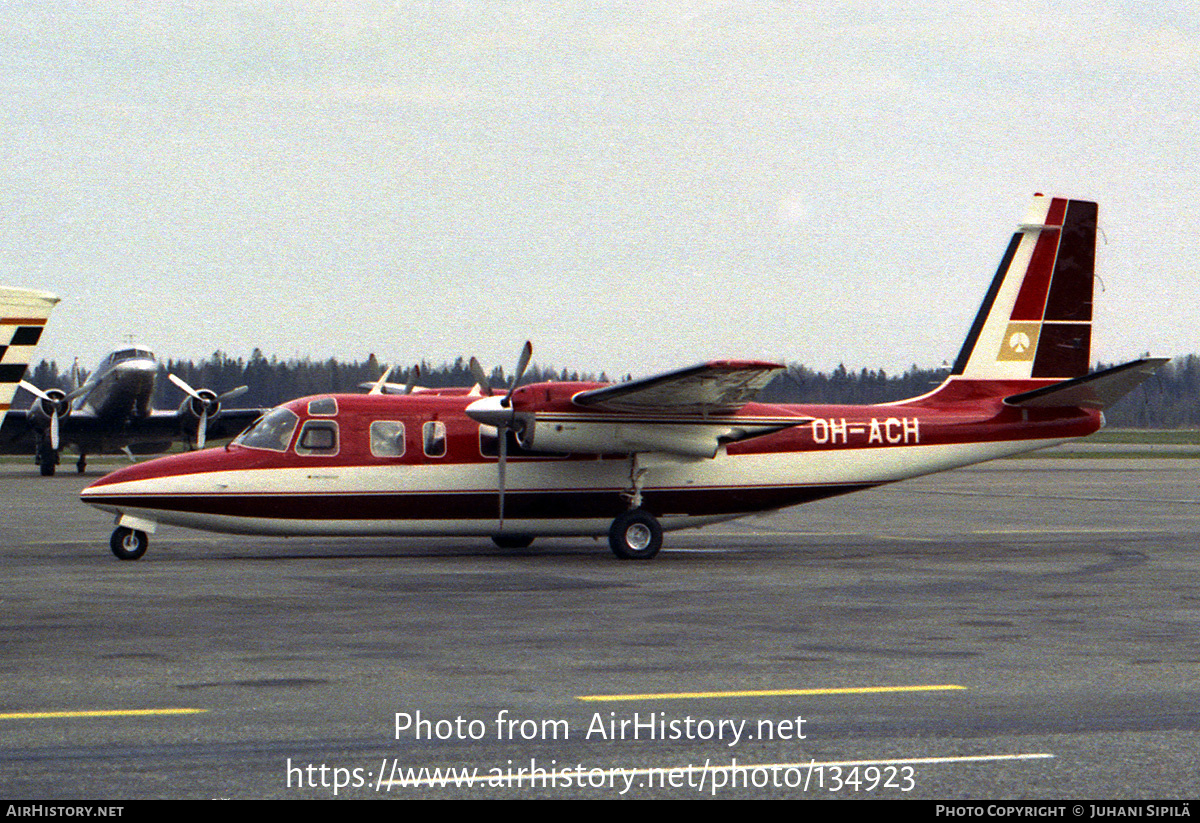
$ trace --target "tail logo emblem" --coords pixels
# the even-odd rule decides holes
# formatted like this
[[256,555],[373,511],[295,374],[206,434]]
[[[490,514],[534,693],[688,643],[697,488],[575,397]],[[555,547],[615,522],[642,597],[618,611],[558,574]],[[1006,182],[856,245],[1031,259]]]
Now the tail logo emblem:
[[1010,322],[1005,332],[997,357],[997,362],[1028,362],[1033,360],[1037,349],[1037,342],[1041,329],[1041,324],[1037,322]]

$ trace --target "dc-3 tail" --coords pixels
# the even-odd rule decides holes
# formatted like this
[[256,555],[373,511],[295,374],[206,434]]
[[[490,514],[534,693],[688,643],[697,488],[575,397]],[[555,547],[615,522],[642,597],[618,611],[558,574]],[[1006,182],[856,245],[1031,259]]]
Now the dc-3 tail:
[[1007,404],[1026,407],[1082,407],[1100,409],[1110,406],[1150,376],[1167,359],[1147,358],[1089,374],[1098,207],[1095,202],[1036,195],[1008,246],[948,380],[934,395],[970,387],[972,395],[989,385],[988,391],[1003,393]]
[[0,423],[2,423],[33,354],[51,310],[60,300],[55,296],[44,292],[4,287],[0,287]]

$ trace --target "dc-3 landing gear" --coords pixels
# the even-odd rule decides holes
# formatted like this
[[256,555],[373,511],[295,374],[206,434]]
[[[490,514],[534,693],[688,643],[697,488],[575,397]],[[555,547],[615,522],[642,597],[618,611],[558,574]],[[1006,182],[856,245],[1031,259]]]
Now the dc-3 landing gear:
[[115,529],[110,540],[110,546],[114,555],[121,560],[137,560],[144,555],[148,547],[148,537],[145,532],[131,529],[123,526]]
[[609,530],[609,540],[611,549],[618,558],[628,560],[649,560],[656,556],[662,546],[663,530],[656,517],[642,507],[642,488],[650,467],[641,463],[636,453],[631,459],[630,472],[631,490],[623,494],[629,501],[630,509],[615,518]]
[[58,449],[52,448],[48,442],[39,442],[35,451],[35,461],[39,466],[40,474],[47,477],[54,476],[57,466],[60,461],[60,457]]

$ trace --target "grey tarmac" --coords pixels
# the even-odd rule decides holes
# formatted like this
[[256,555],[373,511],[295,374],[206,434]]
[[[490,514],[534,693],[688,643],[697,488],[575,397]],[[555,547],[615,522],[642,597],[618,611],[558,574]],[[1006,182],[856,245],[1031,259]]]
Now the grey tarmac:
[[[0,466],[5,501],[0,598],[0,795],[41,799],[535,797],[749,797],[994,799],[1195,798],[1200,758],[1200,463],[1192,457],[1073,458],[1006,460],[697,531],[670,533],[654,562],[618,562],[602,540],[539,540],[527,551],[504,551],[480,540],[291,539],[213,535],[163,527],[141,561],[121,563],[108,552],[109,518],[76,501],[79,488],[98,475],[41,478],[34,466]],[[432,769],[475,769],[475,786],[436,786]],[[420,786],[387,782],[412,774]]]

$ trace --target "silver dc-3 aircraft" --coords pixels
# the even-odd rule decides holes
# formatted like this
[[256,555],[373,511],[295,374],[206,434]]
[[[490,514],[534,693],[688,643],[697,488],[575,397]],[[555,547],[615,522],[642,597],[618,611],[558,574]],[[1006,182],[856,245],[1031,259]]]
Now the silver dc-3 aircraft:
[[724,360],[618,384],[559,382],[519,385],[532,350],[527,343],[512,383],[501,392],[459,390],[312,396],[274,408],[226,447],[170,456],[115,471],[81,491],[83,501],[116,517],[109,547],[119,559],[141,558],[158,523],[223,532],[280,535],[472,535],[491,538],[502,547],[524,547],[540,536],[605,536],[620,559],[648,559],[657,555],[665,531],[701,526],[1059,444],[1089,435],[1104,425],[1103,410],[1147,378],[1165,360],[1146,358],[1089,374],[1097,205],[1089,201],[1037,196],[1013,237],[949,375],[939,387],[917,398],[871,406],[757,403],[754,396],[785,366],[772,362]]
[[60,459],[60,449],[70,444],[78,451],[77,470],[84,473],[87,454],[154,454],[164,452],[181,439],[196,448],[203,448],[207,438],[228,437],[238,433],[262,413],[262,409],[224,409],[223,404],[247,391],[244,385],[219,395],[211,389],[195,389],[173,373],[167,377],[187,396],[175,410],[155,410],[150,407],[158,372],[158,362],[153,352],[145,347],[131,346],[114,351],[104,357],[85,383],[69,393],[57,388],[43,390],[22,379],[19,385],[37,398],[28,410],[12,410],[0,428],[0,453],[33,453],[43,476],[53,476]]

